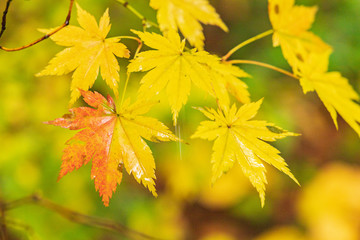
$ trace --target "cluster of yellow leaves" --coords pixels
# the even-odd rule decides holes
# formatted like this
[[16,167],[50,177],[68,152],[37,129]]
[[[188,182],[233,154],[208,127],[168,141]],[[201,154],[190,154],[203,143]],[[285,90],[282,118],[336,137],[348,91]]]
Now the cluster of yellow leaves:
[[[68,47],[57,54],[54,58],[50,60],[49,65],[36,76],[53,75],[62,75],[73,71],[71,87],[71,97],[70,104],[72,104],[80,97],[80,93],[78,89],[88,90],[94,83],[98,75],[100,67],[102,77],[106,82],[109,87],[113,90],[115,95],[118,95],[119,72],[120,68],[115,56],[125,58],[129,58],[129,51],[124,44],[119,43],[121,37],[106,38],[111,28],[109,14],[107,9],[101,18],[98,26],[94,17],[85,11],[77,4],[77,19],[81,27],[71,26],[67,26],[59,32],[51,36],[51,39],[59,45]],[[52,31],[50,30],[40,30],[45,33]]]
[[337,129],[337,113],[339,113],[343,118],[357,133],[360,137],[360,106],[353,101],[359,101],[359,96],[344,77],[338,72],[328,72],[329,55],[331,54],[332,49],[318,37],[309,30],[315,18],[317,7],[296,6],[294,0],[269,0],[269,16],[274,30],[273,39],[273,44],[275,47],[280,45],[284,56],[293,69],[294,73],[299,79],[304,92],[316,91],[319,97],[329,112]]
[[263,141],[274,141],[289,136],[296,136],[297,134],[291,133],[265,121],[250,120],[256,115],[263,100],[260,100],[254,103],[245,104],[237,110],[235,103],[231,108],[227,108],[222,111],[209,108],[205,109],[199,108],[202,113],[212,121],[202,121],[192,138],[201,138],[209,140],[215,140],[213,147],[213,153],[211,161],[213,166],[212,171],[212,181],[213,183],[232,168],[235,161],[239,163],[245,176],[247,176],[252,184],[258,190],[263,207],[265,200],[266,169],[262,162],[263,161],[275,167],[286,174],[298,184],[298,182],[288,168],[283,158],[278,155],[280,151]]
[[[285,173],[297,182],[276,149],[264,142],[295,135],[264,121],[249,120],[258,112],[261,102],[251,103],[247,85],[238,78],[250,76],[239,68],[223,61],[217,56],[210,54],[204,50],[204,37],[200,23],[216,25],[227,31],[226,27],[213,7],[205,0],[188,1],[168,0],[150,0],[150,6],[158,10],[157,17],[162,35],[154,33],[133,31],[151,50],[140,52],[130,63],[127,68],[128,72],[147,72],[141,80],[138,98],[140,102],[148,102],[161,92],[165,91],[170,105],[175,126],[181,109],[186,103],[193,84],[218,100],[219,110],[199,108],[212,121],[203,121],[193,136],[210,140],[215,140],[212,154],[213,174],[212,181],[214,182],[232,167],[235,160],[239,162],[244,173],[259,192],[262,204],[264,204],[266,178],[264,166],[261,161],[269,163]],[[102,146],[104,151],[93,153],[99,158],[94,158],[93,163],[101,173],[94,172],[95,184],[106,205],[112,192],[121,179],[121,174],[115,171],[116,165],[124,163],[126,169],[154,193],[155,164],[150,150],[143,139],[161,141],[177,139],[156,119],[142,117],[126,102],[117,114],[114,104],[109,101],[92,107],[107,106],[105,110],[101,107],[97,110],[84,108],[72,109],[72,115],[49,123],[75,129],[83,129],[70,142],[65,151],[60,177],[89,161],[92,149],[96,145]],[[309,30],[314,21],[317,7],[296,6],[294,0],[268,0],[269,15],[273,28],[273,47],[280,46],[295,75],[299,80],[304,92],[315,91],[329,112],[336,126],[338,113],[360,135],[360,107],[355,101],[359,101],[359,96],[340,73],[328,71],[329,56],[333,49]],[[69,26],[50,37],[56,44],[67,47],[52,59],[47,67],[36,75],[62,75],[73,71],[71,87],[71,105],[80,97],[80,89],[87,90],[92,86],[100,71],[101,76],[118,97],[119,67],[116,57],[129,58],[129,50],[120,41],[121,37],[106,38],[110,30],[110,19],[106,9],[98,25],[94,17],[77,5],[78,21],[81,27]],[[229,93],[244,105],[238,109],[234,103],[231,108]],[[196,48],[191,49],[185,48],[185,39]],[[90,115],[98,118],[96,122],[90,119]],[[179,29],[185,38],[181,39],[178,33]],[[120,146],[115,150],[111,150],[114,144]],[[83,91],[84,97],[92,94]],[[103,122],[100,117],[111,120]],[[90,136],[100,136],[90,140]],[[40,30],[46,33],[50,30]]]
[[[126,46],[119,42],[122,37],[106,38],[110,30],[110,21],[107,9],[102,17],[98,26],[94,17],[77,5],[78,21],[81,27],[69,26],[50,37],[56,44],[68,47],[60,52],[52,59],[47,67],[36,75],[62,75],[73,71],[71,87],[71,105],[77,100],[81,93],[88,104],[94,108],[84,107],[70,109],[71,114],[47,123],[75,130],[82,130],[67,142],[62,161],[60,177],[92,160],[92,177],[105,205],[109,204],[109,199],[122,179],[121,169],[123,165],[128,173],[132,173],[137,181],[142,183],[155,195],[155,163],[150,149],[144,140],[155,141],[163,141],[178,140],[163,124],[152,118],[140,116],[148,111],[151,106],[147,103],[158,94],[165,89],[173,116],[174,125],[176,125],[179,112],[186,103],[193,83],[208,94],[216,98],[219,106],[218,110],[209,109],[201,111],[213,121],[204,121],[193,136],[212,140],[216,138],[213,149],[213,182],[232,167],[235,160],[239,162],[244,173],[259,192],[262,205],[264,204],[266,179],[264,166],[261,160],[274,166],[285,173],[297,182],[284,161],[279,155],[279,151],[263,141],[271,141],[288,136],[296,135],[264,121],[249,121],[258,111],[261,101],[250,103],[250,96],[246,84],[238,78],[250,76],[239,68],[223,61],[218,57],[203,50],[204,36],[199,22],[216,25],[227,31],[227,28],[207,0],[186,1],[172,0],[151,0],[149,5],[158,10],[158,19],[163,35],[146,32],[132,31],[148,46],[153,49],[139,53],[128,65],[128,73],[143,71],[148,71],[142,79],[137,102],[131,106],[127,100],[117,111],[111,97],[105,98],[99,94],[85,91],[92,86],[100,71],[102,77],[118,97],[119,67],[116,57],[130,57]],[[237,110],[235,103],[230,109],[230,100],[229,93],[244,105]],[[197,48],[190,49],[184,48],[186,39]],[[186,37],[181,41],[178,30]],[[50,30],[40,30],[46,33]]]

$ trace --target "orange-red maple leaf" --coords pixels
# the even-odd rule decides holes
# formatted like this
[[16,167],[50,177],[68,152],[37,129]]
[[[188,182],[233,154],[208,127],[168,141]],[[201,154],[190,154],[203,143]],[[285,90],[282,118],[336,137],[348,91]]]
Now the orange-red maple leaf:
[[147,112],[153,104],[152,103],[136,102],[130,105],[128,100],[117,111],[113,100],[110,96],[106,99],[100,94],[96,92],[86,91],[80,90],[85,102],[92,107],[81,107],[69,109],[70,113],[62,117],[45,123],[59,126],[73,130],[81,130],[73,137],[67,141],[62,160],[62,164],[59,179],[75,169],[79,168],[92,160],[91,178],[94,179],[95,187],[99,193],[105,206],[108,206],[109,200],[122,178],[122,170],[124,165],[128,173],[133,175],[136,180],[140,182],[152,192],[154,196],[157,196],[155,188],[155,163],[150,148],[143,139],[156,142],[178,140],[165,125],[153,118],[142,116],[140,115]]

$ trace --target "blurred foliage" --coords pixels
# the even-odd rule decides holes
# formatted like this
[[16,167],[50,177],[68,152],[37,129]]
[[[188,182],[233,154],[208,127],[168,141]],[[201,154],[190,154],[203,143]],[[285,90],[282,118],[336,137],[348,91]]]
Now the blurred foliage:
[[[108,208],[103,206],[89,176],[90,166],[86,166],[57,181],[64,142],[73,135],[70,131],[41,124],[67,113],[70,75],[59,77],[34,77],[61,48],[49,40],[25,50],[11,53],[0,52],[0,147],[0,201],[10,201],[40,191],[46,198],[82,213],[111,219],[141,232],[165,239],[229,240],[233,239],[282,240],[330,240],[334,239],[351,240],[360,239],[360,168],[359,164],[360,150],[358,136],[345,124],[340,121],[338,133],[335,129],[328,113],[314,94],[303,95],[298,82],[272,71],[253,66],[243,66],[254,77],[247,80],[253,100],[266,97],[258,119],[265,119],[291,131],[301,133],[300,137],[280,141],[275,144],[301,184],[301,188],[277,171],[269,169],[266,205],[262,210],[256,191],[251,187],[239,168],[234,168],[214,185],[210,185],[210,165],[211,143],[200,140],[189,140],[197,125],[205,118],[190,106],[214,105],[213,101],[196,89],[186,107],[180,113],[179,126],[173,131],[191,144],[168,143],[155,145],[149,144],[154,153],[157,165],[157,185],[159,197],[155,198],[129,176],[125,176],[113,197]],[[330,66],[331,70],[341,71],[348,78],[359,93],[360,69],[360,21],[360,0],[298,0],[299,4],[318,5],[319,9],[313,30],[334,48]],[[231,31],[227,34],[215,27],[205,26],[206,49],[221,56],[238,43],[270,28],[267,12],[267,3],[263,0],[213,0],[213,4]],[[32,234],[39,239],[126,239],[118,234],[96,229],[71,222],[48,210],[29,205],[6,212],[7,216],[29,226],[22,229],[20,224],[13,224],[17,229],[8,227],[12,239],[25,239]],[[41,36],[36,28],[49,28],[60,25],[65,18],[69,1],[32,0],[28,1],[13,1],[8,17],[7,29],[1,39],[0,44],[9,47],[21,46]],[[141,22],[128,11],[114,1],[78,0],[80,5],[98,18],[109,7],[112,26],[109,36],[130,35],[130,28],[141,30]],[[233,57],[267,62],[285,69],[289,69],[279,50],[272,48],[270,37],[239,50]],[[172,125],[169,107],[165,100],[150,112],[168,125]],[[131,4],[151,20],[155,20],[155,12],[148,5],[148,0],[129,0]],[[129,86],[129,96],[136,91],[141,74],[135,74]],[[110,90],[98,80],[93,88],[106,94]],[[133,52],[136,48],[136,42],[125,42]],[[119,60],[123,70],[128,63],[124,60]],[[4,9],[6,1],[1,1],[0,8]],[[76,23],[74,11],[71,22]]]

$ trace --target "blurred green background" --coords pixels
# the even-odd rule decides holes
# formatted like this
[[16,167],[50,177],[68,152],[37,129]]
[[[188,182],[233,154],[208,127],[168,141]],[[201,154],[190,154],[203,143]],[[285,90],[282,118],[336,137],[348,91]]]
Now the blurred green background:
[[[35,78],[35,74],[44,68],[52,57],[63,48],[47,40],[20,52],[0,52],[0,201],[6,202],[38,192],[48,199],[78,212],[110,219],[123,224],[132,229],[163,239],[184,239],[221,240],[244,239],[269,240],[360,240],[360,156],[359,137],[341,118],[337,132],[324,106],[314,93],[304,95],[298,82],[273,71],[253,66],[241,66],[254,77],[246,80],[254,101],[266,97],[256,119],[265,119],[302,136],[285,139],[274,143],[303,187],[298,187],[289,178],[268,166],[268,183],[265,207],[261,208],[257,192],[244,177],[239,167],[235,167],[211,188],[210,181],[210,160],[212,143],[201,140],[190,140],[190,136],[204,117],[190,106],[214,106],[214,101],[195,88],[187,105],[180,114],[180,126],[173,130],[191,145],[175,143],[149,144],[155,154],[158,198],[154,198],[148,191],[127,174],[111,199],[109,207],[104,207],[90,177],[90,164],[69,174],[57,182],[64,142],[75,133],[68,130],[46,125],[42,122],[60,117],[68,111],[70,74],[60,77],[47,77]],[[330,70],[341,71],[359,93],[360,71],[360,0],[303,0],[296,3],[308,5],[319,5],[319,10],[313,31],[335,48],[331,58]],[[267,0],[213,0],[213,4],[230,30],[228,34],[213,26],[205,26],[206,50],[221,56],[238,43],[270,28],[267,12]],[[34,231],[8,228],[11,239],[96,239],[101,240],[126,239],[123,235],[73,223],[46,209],[31,204],[5,212],[7,217],[28,225]],[[12,2],[8,18],[7,29],[0,41],[1,46],[14,47],[26,44],[41,36],[36,28],[49,28],[60,25],[65,18],[69,1],[17,0]],[[80,5],[98,19],[108,7],[112,24],[110,36],[131,35],[130,29],[142,29],[140,21],[130,12],[114,1],[76,0]],[[271,38],[267,37],[233,54],[232,59],[248,59],[262,61],[289,70],[279,48],[272,48]],[[169,106],[164,100],[149,113],[158,118],[172,127]],[[155,11],[150,8],[147,0],[128,0],[131,4],[151,20],[155,20]],[[141,74],[132,74],[128,95],[134,96]],[[102,81],[97,80],[93,89],[106,94],[109,90]],[[120,58],[122,80],[124,78],[127,61]],[[76,8],[72,15],[71,24],[77,25]],[[124,41],[133,52],[136,48],[136,43]],[[5,7],[5,0],[0,3],[1,13]]]

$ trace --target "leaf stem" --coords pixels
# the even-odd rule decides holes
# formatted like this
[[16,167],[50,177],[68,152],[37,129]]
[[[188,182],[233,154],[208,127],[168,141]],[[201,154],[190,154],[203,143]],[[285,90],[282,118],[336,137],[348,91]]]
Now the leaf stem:
[[295,79],[299,79],[299,77],[298,77],[292,73],[288,71],[282,69],[269,64],[256,61],[250,60],[230,60],[232,61],[227,61],[228,63],[235,64],[246,64],[255,65],[270,69],[281,73]]
[[271,30],[266,31],[255,36],[239,44],[230,50],[227,54],[222,57],[222,61],[226,61],[232,54],[241,48],[255,41],[263,38],[267,36],[272,34],[273,32],[272,28]]
[[131,73],[129,72],[127,72],[127,76],[123,91],[121,100],[120,104],[120,108],[122,106],[125,96],[129,80]]
[[129,39],[136,40],[138,42],[138,46],[135,52],[134,57],[135,58],[141,49],[143,45],[142,41],[139,38],[131,36],[119,36],[120,39]]
[[[139,38],[131,36],[119,36],[120,39],[127,39],[136,40],[138,42],[138,46],[135,52],[134,57],[135,59],[141,49],[143,45],[142,41]],[[121,107],[123,103],[125,95],[127,88],[127,87],[131,73],[127,72],[127,76],[123,91],[120,106],[118,107]]]
[[144,29],[148,28],[152,26],[152,27],[159,28],[158,24],[155,23],[146,19],[140,12],[130,5],[128,1],[124,0],[114,0],[117,2],[122,5],[130,11],[137,17],[141,20],[143,25]]

